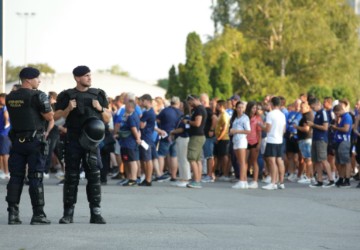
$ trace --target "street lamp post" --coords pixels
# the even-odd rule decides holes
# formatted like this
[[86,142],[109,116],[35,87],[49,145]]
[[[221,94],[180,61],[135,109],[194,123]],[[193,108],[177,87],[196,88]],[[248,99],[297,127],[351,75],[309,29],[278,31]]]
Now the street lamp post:
[[25,27],[24,48],[24,65],[26,68],[27,64],[27,49],[28,25],[28,19],[31,17],[33,17],[37,14],[34,12],[17,12],[16,15],[22,18],[24,18],[25,22]]

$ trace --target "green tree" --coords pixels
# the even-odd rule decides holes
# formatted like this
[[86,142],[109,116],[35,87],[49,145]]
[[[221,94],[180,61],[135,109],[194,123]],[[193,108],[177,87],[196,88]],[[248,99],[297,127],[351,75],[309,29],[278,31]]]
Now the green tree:
[[159,79],[157,82],[157,86],[162,87],[160,88],[168,89],[169,81],[168,79]]
[[317,85],[309,88],[308,92],[308,96],[313,96],[319,99],[319,100],[323,100],[326,97],[332,96],[333,95],[332,91],[333,92],[330,88],[326,86],[321,86]]
[[178,66],[178,75],[179,87],[176,92],[175,95],[180,97],[181,99],[185,99],[188,94],[190,94],[190,92],[188,90],[187,74],[185,65],[180,63]]
[[334,99],[339,100],[346,98],[351,101],[354,101],[354,94],[348,86],[337,86],[332,90],[332,94],[334,98]]
[[[327,85],[331,88],[345,84],[354,92],[360,82],[360,75],[358,71],[360,64],[358,33],[359,21],[354,12],[344,0],[320,0],[316,1],[308,0],[243,0],[227,1],[216,1],[218,5],[212,8],[222,14],[222,18],[231,19],[223,23],[218,17],[218,24],[224,26],[224,31],[219,37],[215,37],[210,43],[225,37],[227,25],[237,28],[244,37],[243,49],[240,54],[239,65],[235,67],[241,70],[242,74],[234,75],[233,84],[236,92],[244,92],[247,97],[256,96],[260,93],[281,93],[288,97],[295,97],[299,90],[307,89],[312,86],[323,86]],[[217,49],[224,48],[220,45]],[[226,2],[226,8],[222,7]],[[226,10],[221,13],[220,9]],[[226,14],[230,10],[230,15]]]
[[206,69],[204,63],[204,59],[202,53],[203,47],[199,36],[195,32],[191,32],[187,37],[186,48],[186,62],[185,66],[186,70],[186,74],[187,92],[194,94],[199,94],[204,92],[207,93],[211,93],[212,91],[211,87],[208,83],[208,77]]
[[[11,61],[6,61],[6,82],[11,82],[18,81],[19,79],[19,73],[23,67],[24,66],[14,66],[9,62]],[[39,63],[37,64],[28,64],[29,67],[33,67],[38,69],[41,73],[49,74],[53,74],[56,72],[52,67],[45,63]]]
[[230,97],[233,93],[232,82],[232,67],[230,59],[227,53],[223,52],[220,56],[218,61],[218,65],[215,72],[215,82],[212,86],[213,90],[215,96],[220,98],[221,99],[226,99]]
[[178,95],[178,91],[180,87],[179,84],[178,76],[177,76],[175,67],[174,65],[170,68],[169,73],[168,83],[167,91],[165,97],[169,99],[170,98],[173,96]]

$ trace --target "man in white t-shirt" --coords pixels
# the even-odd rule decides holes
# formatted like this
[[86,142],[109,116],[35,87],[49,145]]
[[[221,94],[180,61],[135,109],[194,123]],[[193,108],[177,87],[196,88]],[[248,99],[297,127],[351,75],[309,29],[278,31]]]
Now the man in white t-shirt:
[[[285,170],[284,163],[282,157],[283,154],[282,149],[283,137],[286,127],[286,119],[284,114],[280,111],[281,101],[279,97],[273,97],[271,100],[272,111],[267,115],[266,120],[266,124],[262,127],[267,133],[267,142],[264,155],[270,168],[271,183],[261,188],[266,190],[285,189],[284,182],[284,174]],[[279,184],[276,186],[276,182],[279,177]]]

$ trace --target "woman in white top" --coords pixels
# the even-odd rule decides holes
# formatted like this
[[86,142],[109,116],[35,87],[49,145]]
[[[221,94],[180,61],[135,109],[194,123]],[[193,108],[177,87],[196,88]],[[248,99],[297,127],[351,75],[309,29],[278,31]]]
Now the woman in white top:
[[245,109],[245,104],[240,101],[236,103],[235,110],[231,119],[231,123],[232,125],[230,131],[230,135],[233,135],[232,141],[233,143],[233,148],[238,162],[240,166],[240,181],[231,188],[240,189],[248,189],[247,175],[247,171],[246,154],[248,144],[247,137],[251,130],[249,117],[244,113]]

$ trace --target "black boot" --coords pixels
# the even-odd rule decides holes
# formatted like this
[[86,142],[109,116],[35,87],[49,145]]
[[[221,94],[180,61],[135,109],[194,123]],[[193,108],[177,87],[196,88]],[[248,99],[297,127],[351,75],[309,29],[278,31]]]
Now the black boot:
[[77,201],[77,196],[79,180],[79,173],[75,172],[66,172],[65,175],[65,179],[63,191],[64,212],[63,216],[59,221],[60,224],[68,224],[73,223],[73,218],[75,205]]
[[9,206],[7,210],[8,210],[9,214],[8,215],[8,224],[10,225],[14,225],[21,224],[22,222],[19,217],[19,209],[17,205],[12,205],[14,206]]
[[33,215],[30,224],[33,225],[43,225],[50,224],[50,220],[47,219],[45,213],[43,209],[45,204],[44,197],[44,188],[42,180],[43,180],[43,173],[39,172],[33,172],[28,174],[29,182],[29,192],[33,209]]
[[72,207],[65,207],[64,209],[64,213],[63,217],[59,220],[59,224],[68,224],[73,223],[74,207],[75,206],[70,206]]
[[92,207],[94,208],[90,208],[91,215],[90,219],[90,223],[95,224],[106,224],[106,223],[105,219],[101,216],[101,211],[100,207]]
[[8,224],[11,225],[21,224],[22,223],[19,217],[19,204],[22,191],[23,187],[23,176],[19,177],[18,179],[20,180],[19,183],[13,183],[13,181],[16,177],[14,179],[13,175],[11,178],[12,178],[7,185],[7,193],[6,200],[8,203],[8,207],[7,211],[9,212],[8,217]]
[[101,201],[101,194],[100,175],[100,171],[98,170],[90,170],[87,174],[88,183],[86,188],[88,201],[89,201],[90,211],[91,214],[90,223],[99,224],[106,224],[106,222],[102,216],[101,215],[100,203]]
[[38,206],[40,207],[33,208],[33,216],[32,216],[30,224],[33,225],[46,225],[51,223],[51,221],[46,218],[46,214],[44,213],[43,208],[42,206]]

